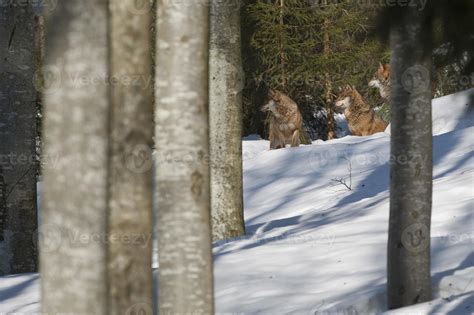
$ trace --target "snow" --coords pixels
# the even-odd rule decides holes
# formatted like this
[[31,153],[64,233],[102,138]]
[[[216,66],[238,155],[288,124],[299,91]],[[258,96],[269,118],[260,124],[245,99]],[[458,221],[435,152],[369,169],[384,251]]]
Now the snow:
[[[386,273],[386,250],[389,203],[389,133],[381,133],[368,137],[349,136],[327,142],[315,141],[312,145],[269,151],[269,143],[254,135],[243,140],[245,214],[247,235],[236,239],[214,243],[216,313],[261,314],[469,314],[474,313],[474,160],[472,135],[474,131],[474,89],[433,100],[434,142],[434,179],[432,234],[432,272],[434,299],[426,303],[387,312],[385,299]],[[0,313],[17,312],[39,312],[39,281],[37,275],[22,275],[0,278]],[[344,179],[352,191],[333,180]]]

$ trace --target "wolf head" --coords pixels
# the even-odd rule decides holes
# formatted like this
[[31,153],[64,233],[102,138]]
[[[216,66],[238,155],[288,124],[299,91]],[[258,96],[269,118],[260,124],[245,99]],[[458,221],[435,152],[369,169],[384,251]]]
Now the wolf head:
[[380,94],[382,98],[388,99],[390,95],[390,65],[388,64],[384,64],[380,63],[378,68],[374,75],[373,79],[369,82],[369,86],[375,88],[379,89]]
[[279,111],[278,110],[278,106],[280,102],[281,95],[281,92],[270,89],[268,93],[268,102],[264,105],[261,107],[261,111],[264,112],[272,112],[272,113],[275,117],[279,117],[280,115]]
[[334,107],[336,112],[339,113],[344,113],[345,110],[349,108],[352,103],[354,99],[354,90],[355,88],[349,85],[347,85],[339,89],[339,92],[336,99],[334,103],[335,107]]

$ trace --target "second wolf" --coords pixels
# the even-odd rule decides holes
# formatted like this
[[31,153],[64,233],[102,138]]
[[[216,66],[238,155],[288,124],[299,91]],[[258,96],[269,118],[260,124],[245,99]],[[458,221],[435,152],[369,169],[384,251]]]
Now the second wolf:
[[341,89],[338,97],[335,102],[335,108],[337,112],[345,114],[351,134],[355,136],[364,136],[371,135],[375,133],[385,131],[387,124],[384,120],[377,115],[370,105],[365,102],[363,98],[355,88],[349,85],[347,85]]

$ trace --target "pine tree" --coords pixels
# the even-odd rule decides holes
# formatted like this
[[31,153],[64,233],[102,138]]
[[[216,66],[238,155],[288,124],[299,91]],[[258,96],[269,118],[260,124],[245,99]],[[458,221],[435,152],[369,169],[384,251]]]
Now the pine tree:
[[385,51],[371,35],[371,30],[376,10],[373,6],[360,4],[349,0],[333,1],[299,0],[286,0],[273,2],[261,1],[248,1],[243,13],[243,29],[246,30],[243,40],[244,66],[247,82],[244,92],[244,109],[245,133],[257,132],[259,116],[258,109],[262,98],[257,97],[259,81],[263,80],[270,87],[282,90],[297,102],[303,115],[307,129],[313,138],[318,137],[327,138],[328,130],[326,125],[321,132],[321,122],[314,116],[316,111],[326,108],[329,112],[332,108],[332,99],[337,87],[346,84],[356,85],[361,93],[366,94],[372,104],[377,105],[381,102],[370,93],[367,84],[377,67],[379,60],[387,60]]

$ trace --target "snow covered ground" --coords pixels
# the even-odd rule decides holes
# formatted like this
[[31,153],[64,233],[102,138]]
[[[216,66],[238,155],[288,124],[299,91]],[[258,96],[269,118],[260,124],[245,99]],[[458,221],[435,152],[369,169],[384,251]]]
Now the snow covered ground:
[[[316,142],[311,145],[268,152],[269,143],[255,137],[244,139],[244,193],[247,236],[214,244],[216,313],[261,314],[392,314],[474,314],[474,89],[465,92],[433,100],[434,139],[434,190],[432,232],[432,277],[435,297],[433,301],[386,313],[385,288],[388,215],[389,133],[382,133],[367,137],[348,137],[326,142]],[[38,275],[23,275],[0,278],[0,313],[17,312],[26,313],[39,311]],[[335,181],[343,180],[352,190]]]

